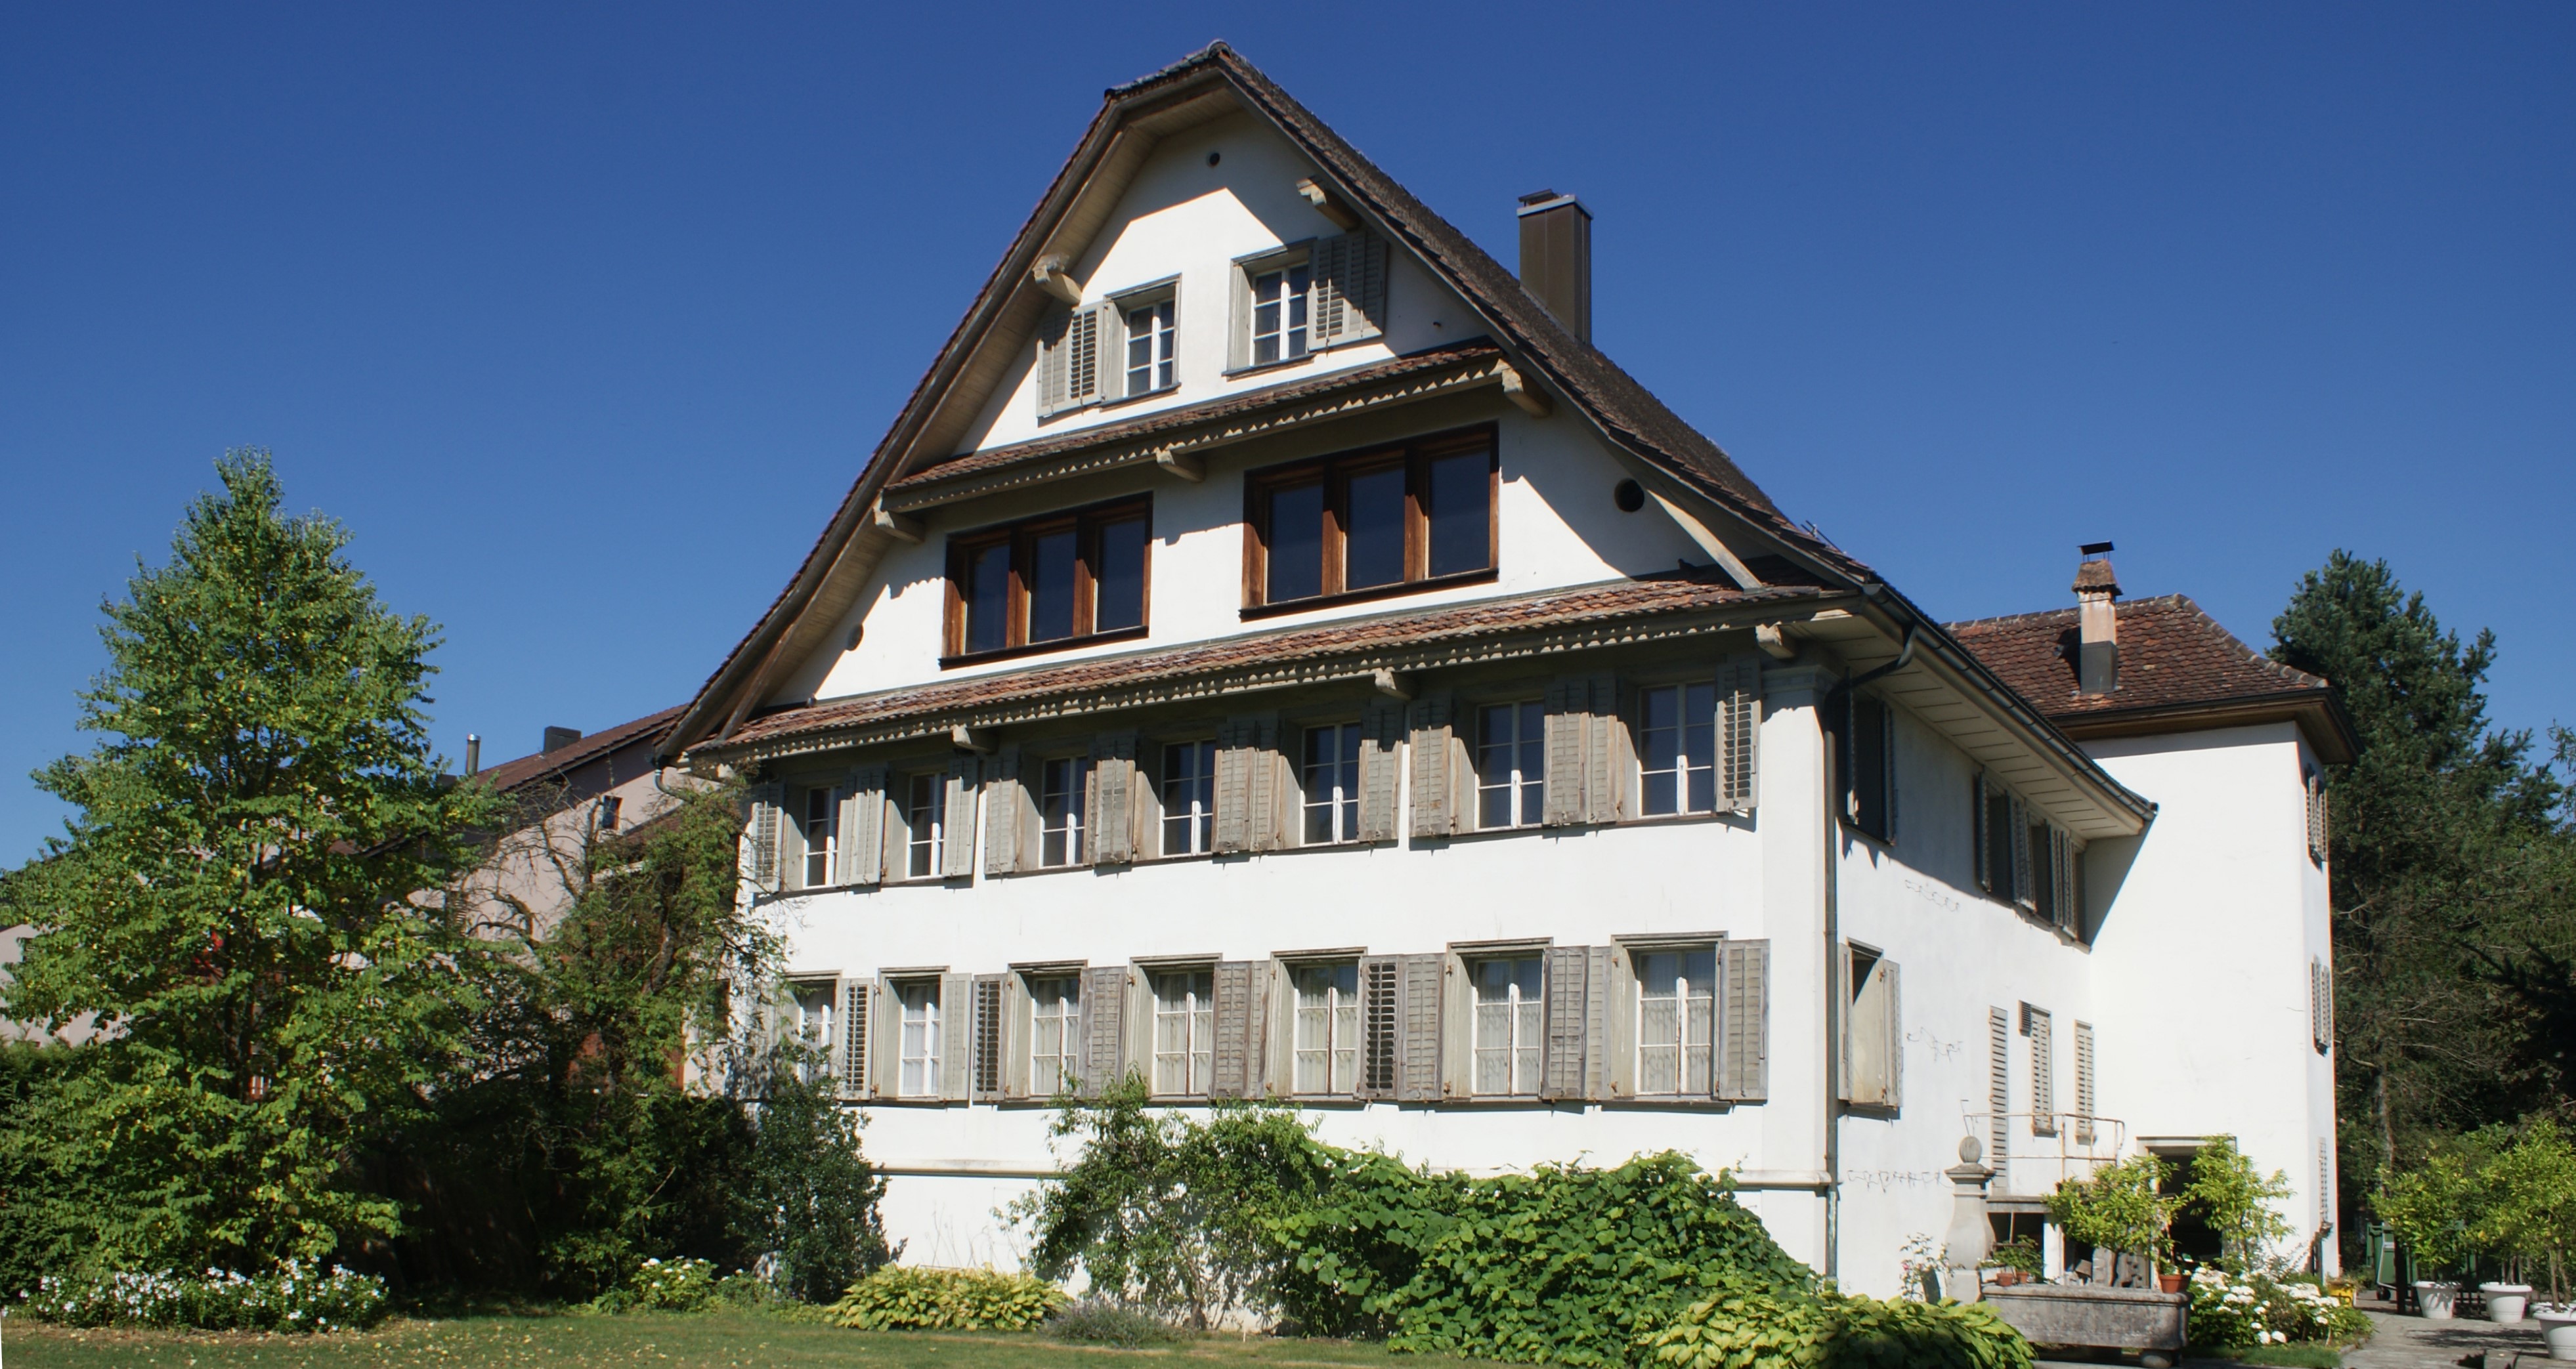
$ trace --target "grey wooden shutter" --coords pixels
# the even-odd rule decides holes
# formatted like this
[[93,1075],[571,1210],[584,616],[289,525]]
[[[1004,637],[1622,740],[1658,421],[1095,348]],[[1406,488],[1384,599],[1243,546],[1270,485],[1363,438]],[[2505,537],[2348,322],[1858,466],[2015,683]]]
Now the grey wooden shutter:
[[785,791],[783,784],[772,781],[751,786],[747,792],[746,865],[748,876],[753,882],[775,888],[779,882],[779,853]]
[[968,1096],[973,1101],[993,1101],[1003,1096],[1006,1083],[1006,1018],[1004,1010],[1007,976],[995,974],[974,975],[972,982],[971,1028],[972,1052],[969,1062]]
[[2053,1137],[2058,1131],[2055,1109],[2053,1063],[2053,1021],[2049,1011],[2024,1005],[2024,1031],[2031,1044],[2032,1074],[2032,1134]]
[[1733,812],[1750,812],[1756,805],[1762,682],[1761,656],[1748,654],[1733,659],[1722,673],[1719,691],[1720,720],[1722,737],[1721,804]]
[[1111,320],[1113,305],[1102,303],[1070,309],[1053,315],[1041,330],[1038,369],[1039,412],[1042,418],[1098,402],[1102,387],[1104,334]]
[[1586,947],[1586,1004],[1585,1017],[1584,1096],[1593,1101],[1608,1101],[1612,1096],[1609,1084],[1611,1068],[1609,1053],[1613,1038],[1610,1016],[1613,1000],[1611,985],[1616,951],[1611,946]]
[[1363,712],[1359,836],[1365,842],[1393,841],[1398,835],[1399,777],[1399,750],[1404,728],[1403,709],[1390,700],[1373,701]]
[[2024,801],[2015,795],[2008,804],[2012,863],[2010,895],[2013,901],[2027,907],[2034,905],[2034,891],[2032,875],[2032,856],[2028,836],[2030,826]]
[[1068,400],[1071,405],[1087,405],[1102,402],[1114,364],[1105,344],[1115,327],[1116,305],[1104,301],[1078,310],[1069,331]]
[[1036,363],[1038,411],[1042,418],[1068,408],[1069,382],[1069,344],[1075,310],[1052,310],[1040,328]]
[[1548,1101],[1581,1100],[1586,1094],[1589,958],[1586,947],[1550,947],[1546,954],[1542,1009],[1544,1045],[1539,1096]]
[[1989,843],[1988,787],[1986,773],[1980,770],[1971,775],[1971,830],[1973,882],[1981,889],[1991,893],[1995,889]]
[[1214,1098],[1245,1098],[1257,1095],[1261,1006],[1256,989],[1256,961],[1218,962],[1212,973],[1214,1030],[1210,1095]]
[[1596,672],[1581,682],[1586,710],[1583,723],[1582,806],[1585,821],[1595,823],[1615,822],[1624,816],[1625,772],[1633,772],[1633,765],[1621,763],[1627,759],[1623,745],[1625,725],[1619,705],[1619,687],[1615,675]]
[[2078,1144],[2089,1146],[2095,1142],[2094,1114],[2095,1110],[2095,1074],[2094,1031],[2090,1024],[2078,1020],[2073,1026],[2074,1080],[2076,1117],[2074,1139]]
[[1310,278],[1313,283],[1313,333],[1317,350],[1378,337],[1382,333],[1386,310],[1387,244],[1364,230],[1315,240],[1310,255]]
[[2009,1049],[2011,1026],[2009,1017],[2001,1007],[1992,1007],[1989,1014],[1989,1097],[1990,1117],[1987,1164],[2001,1170],[2008,1159],[2010,1130]]
[[842,984],[842,1021],[836,1070],[840,1095],[845,1098],[862,1099],[872,1096],[873,1075],[869,1067],[874,1015],[873,982],[852,980]]
[[1412,732],[1410,740],[1411,780],[1411,832],[1416,837],[1444,836],[1456,831],[1455,777],[1451,733],[1455,705],[1446,691],[1417,698],[1412,705]]
[[1583,705],[1575,701],[1582,688],[1580,682],[1561,676],[1549,683],[1544,694],[1544,767],[1545,775],[1543,823],[1550,827],[1582,822],[1584,814],[1581,786],[1583,771]]
[[1403,962],[1398,956],[1363,957],[1358,963],[1361,1027],[1360,1069],[1356,1092],[1361,1099],[1395,1099],[1402,1082],[1403,1047]]
[[980,764],[973,756],[952,758],[945,784],[940,875],[945,878],[971,877],[975,869],[977,796]]
[[888,769],[883,763],[854,766],[845,783],[840,815],[839,883],[864,887],[880,883],[884,867],[884,826]]
[[2075,872],[2077,853],[2071,833],[2052,825],[2049,829],[2049,838],[2053,884],[2052,914],[2055,924],[2070,935],[2077,934],[2081,923]]
[[1396,1096],[1399,1101],[1434,1102],[1441,1098],[1441,1004],[1446,958],[1441,952],[1401,956],[1402,1038]]
[[1885,973],[1885,1046],[1887,1063],[1885,1104],[1890,1107],[1902,1107],[1905,1033],[1903,1023],[1901,996],[1901,967],[1882,960],[1881,965]]
[[985,784],[984,870],[987,875],[1009,874],[1022,868],[1022,813],[1028,806],[1021,778],[1022,750],[1015,744],[1004,746],[984,762]]
[[900,1091],[901,1007],[899,997],[892,985],[881,978],[872,986],[869,1052],[870,1091],[879,1098],[896,1098]]
[[1213,838],[1215,851],[1220,854],[1238,853],[1249,849],[1251,826],[1252,754],[1247,740],[1254,732],[1248,721],[1231,718],[1219,726],[1216,737]]
[[1282,728],[1275,712],[1248,718],[1246,774],[1248,790],[1247,847],[1254,851],[1269,851],[1293,844],[1287,840],[1294,806],[1289,800],[1287,772],[1290,764],[1281,749]]
[[1081,1093],[1086,1097],[1097,1097],[1123,1080],[1126,1069],[1124,1057],[1124,1032],[1128,970],[1125,965],[1093,966],[1086,970],[1081,988],[1084,1041],[1084,1062]]
[[1092,748],[1089,854],[1092,864],[1123,865],[1134,859],[1136,824],[1134,818],[1137,734],[1131,729],[1097,735]]
[[938,986],[941,1023],[939,1097],[947,1101],[969,1101],[974,1049],[974,976],[965,974],[942,974]]
[[1768,940],[1727,941],[1721,945],[1723,1001],[1720,1006],[1724,1034],[1720,1043],[1720,1093],[1725,1097],[1746,1102],[1767,1099],[1768,1013]]

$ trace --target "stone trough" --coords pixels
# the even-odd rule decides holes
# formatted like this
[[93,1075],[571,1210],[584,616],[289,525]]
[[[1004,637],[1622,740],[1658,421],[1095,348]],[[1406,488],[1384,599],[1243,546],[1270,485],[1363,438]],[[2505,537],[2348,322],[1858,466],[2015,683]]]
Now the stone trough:
[[2187,1341],[2188,1294],[2084,1284],[1989,1287],[1982,1290],[1985,1303],[2034,1345],[2138,1350],[2149,1369],[2171,1365]]

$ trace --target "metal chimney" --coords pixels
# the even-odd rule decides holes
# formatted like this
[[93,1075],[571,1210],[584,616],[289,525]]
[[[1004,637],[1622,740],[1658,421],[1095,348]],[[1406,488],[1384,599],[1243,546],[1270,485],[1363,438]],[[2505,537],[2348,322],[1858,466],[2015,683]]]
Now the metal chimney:
[[470,732],[466,740],[464,769],[466,776],[471,777],[479,772],[480,736]]
[[1517,213],[1520,233],[1520,278],[1523,284],[1569,332],[1586,341],[1590,340],[1592,320],[1591,214],[1574,196],[1544,189],[1521,197]]
[[2114,544],[2103,542],[2081,546],[2082,559],[2073,586],[2079,601],[2078,692],[2090,695],[2107,694],[2118,690],[2118,658],[2116,600],[2121,590],[2107,556]]

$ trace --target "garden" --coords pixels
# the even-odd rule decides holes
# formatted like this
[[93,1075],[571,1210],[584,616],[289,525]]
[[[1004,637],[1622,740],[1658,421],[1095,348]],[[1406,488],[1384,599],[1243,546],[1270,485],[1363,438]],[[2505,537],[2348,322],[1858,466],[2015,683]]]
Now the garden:
[[2569,1254],[2576,1249],[2576,1147],[2556,1121],[2543,1116],[2517,1126],[2496,1125],[2433,1143],[2422,1163],[2394,1177],[2378,1206],[2411,1263],[2411,1286],[2420,1314],[2436,1320],[2453,1316],[2475,1270],[2492,1270],[2498,1277],[2474,1282],[2478,1301],[2487,1319],[2507,1324],[2528,1319],[2539,1322],[2553,1359],[2576,1359],[2576,1303],[2569,1302]]

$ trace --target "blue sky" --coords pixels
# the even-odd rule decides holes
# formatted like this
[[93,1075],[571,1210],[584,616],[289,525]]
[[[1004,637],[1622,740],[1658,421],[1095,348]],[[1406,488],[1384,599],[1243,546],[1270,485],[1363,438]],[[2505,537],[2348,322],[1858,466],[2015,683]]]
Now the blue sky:
[[2297,578],[2338,546],[2389,559],[2453,626],[2499,631],[2494,714],[2516,727],[2574,720],[2576,550],[2576,6],[1736,6],[836,7],[603,6],[10,6],[0,19],[0,864],[30,856],[61,815],[19,776],[77,747],[73,693],[101,665],[96,608],[168,535],[226,446],[273,448],[294,504],[338,516],[390,604],[444,624],[436,736],[451,756],[478,730],[491,760],[533,750],[546,723],[596,729],[686,698],[775,593],[1096,108],[1101,91],[1223,36],[1508,264],[1515,195],[1546,186],[1580,193],[1597,215],[1596,338],[1776,497],[1944,617],[2062,605],[2079,542],[2111,538],[2130,595],[2187,592],[2257,646]]

